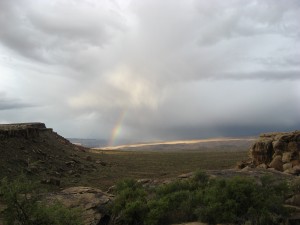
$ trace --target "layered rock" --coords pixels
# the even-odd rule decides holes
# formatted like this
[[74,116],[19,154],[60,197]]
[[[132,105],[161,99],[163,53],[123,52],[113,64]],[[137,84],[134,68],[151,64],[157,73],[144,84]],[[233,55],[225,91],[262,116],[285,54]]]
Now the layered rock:
[[6,124],[0,124],[0,139],[4,139],[14,137],[34,138],[39,137],[40,133],[43,132],[52,132],[52,129],[50,128],[46,128],[45,123],[35,122],[33,123],[26,123]]
[[300,174],[300,131],[293,131],[295,132],[269,133],[260,135],[259,139],[252,145],[249,152],[250,158],[247,162],[242,163],[238,166],[241,168],[248,166],[263,168],[272,168],[276,170],[281,171],[292,174]]
[[17,130],[31,128],[42,129],[46,129],[46,127],[44,123],[38,122],[33,122],[29,123],[22,123],[6,124],[0,124],[0,130]]

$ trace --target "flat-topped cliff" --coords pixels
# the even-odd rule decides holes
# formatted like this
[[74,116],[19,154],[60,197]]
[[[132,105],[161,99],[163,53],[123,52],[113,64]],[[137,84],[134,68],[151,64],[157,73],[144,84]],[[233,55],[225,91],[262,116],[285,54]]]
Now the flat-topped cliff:
[[61,179],[65,177],[69,179],[78,178],[82,173],[89,172],[95,169],[94,163],[92,161],[90,155],[88,158],[87,148],[75,145],[49,128],[48,129],[44,123],[35,122],[35,123],[1,124],[0,125],[0,177],[14,177],[22,172],[32,176],[36,176],[42,179],[51,179],[49,178]]
[[50,128],[46,128],[45,123],[35,122],[33,123],[25,123],[5,124],[0,124],[0,139],[3,139],[13,137],[18,137],[31,138],[38,137],[41,132],[50,132],[54,131]]
[[46,129],[46,127],[44,123],[38,122],[32,122],[30,123],[20,123],[4,124],[0,124],[0,130],[15,130],[28,129],[32,128],[41,129]]

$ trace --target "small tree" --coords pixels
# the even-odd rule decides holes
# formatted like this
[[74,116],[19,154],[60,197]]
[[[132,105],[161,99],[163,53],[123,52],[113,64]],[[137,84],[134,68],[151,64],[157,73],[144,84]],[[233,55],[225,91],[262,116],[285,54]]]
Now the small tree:
[[65,208],[61,203],[55,203],[51,205],[47,205],[46,203],[41,200],[40,195],[37,190],[38,190],[37,186],[33,183],[29,181],[23,176],[22,176],[10,182],[5,178],[0,181],[0,198],[7,207],[4,212],[4,220],[5,224],[10,225],[82,225],[78,210]]

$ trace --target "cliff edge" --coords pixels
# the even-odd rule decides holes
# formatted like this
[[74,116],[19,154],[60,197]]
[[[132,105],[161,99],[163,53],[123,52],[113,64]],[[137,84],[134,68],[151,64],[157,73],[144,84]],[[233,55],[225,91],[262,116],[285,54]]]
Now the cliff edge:
[[92,162],[91,157],[86,152],[87,148],[75,145],[55,132],[51,128],[47,128],[44,123],[35,122],[35,123],[2,124],[0,124],[0,179],[3,177],[12,177],[17,176],[21,173],[25,173],[27,175],[37,177],[46,181],[44,182],[49,182],[50,179],[55,180],[78,178],[83,173],[90,172],[95,170],[95,163]]

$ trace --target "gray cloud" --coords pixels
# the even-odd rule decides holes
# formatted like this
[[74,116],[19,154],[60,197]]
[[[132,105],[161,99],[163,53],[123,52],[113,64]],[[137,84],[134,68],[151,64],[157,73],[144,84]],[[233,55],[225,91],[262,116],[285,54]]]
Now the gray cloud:
[[[273,129],[293,129],[300,123],[299,116],[300,87],[299,36],[300,5],[298,0],[285,1],[281,0],[245,1],[237,0],[221,1],[192,0],[182,1],[137,0],[95,1],[32,1],[2,0],[0,4],[0,92],[6,93],[12,100],[8,101],[6,97],[0,97],[1,108],[11,108],[8,114],[7,110],[1,110],[1,117],[8,121],[44,121],[67,137],[92,137],[109,138],[122,114],[123,118],[119,137],[133,140],[172,139],[248,134]],[[23,102],[28,102],[37,106],[26,108]],[[22,116],[16,109],[22,106]]]
[[266,71],[257,71],[248,73],[230,74],[226,74],[222,76],[216,77],[217,79],[220,78],[224,77],[226,79],[247,79],[253,79],[272,80],[299,80],[300,78],[300,70],[294,70],[288,71],[284,70],[282,71],[274,70],[276,71],[268,70]]
[[9,98],[5,95],[5,93],[0,92],[0,111],[3,110],[12,110],[25,108],[32,107],[34,106],[31,104],[25,103],[17,99]]
[[212,20],[204,27],[205,31],[204,35],[200,39],[200,43],[207,44],[213,44],[223,39],[236,38],[240,36],[248,37],[248,36],[272,34],[276,34],[290,36],[297,38],[300,34],[295,30],[299,29],[299,24],[295,21],[290,20],[291,16],[297,18],[300,6],[299,1],[277,1],[275,5],[273,0],[244,2],[242,5],[240,1],[229,1],[223,2],[219,0],[215,0],[210,3],[207,3],[203,1],[195,1],[200,15],[204,15]]

